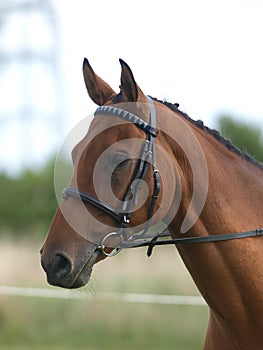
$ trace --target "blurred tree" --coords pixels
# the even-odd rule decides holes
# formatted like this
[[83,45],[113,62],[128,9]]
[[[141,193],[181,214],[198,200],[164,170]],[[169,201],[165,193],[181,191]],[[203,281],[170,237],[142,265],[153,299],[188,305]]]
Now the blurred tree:
[[[0,173],[0,191],[1,195],[0,202],[0,224],[1,234],[7,231],[14,233],[19,233],[23,234],[28,233],[39,233],[45,235],[47,229],[58,205],[54,189],[54,159],[52,159],[42,168],[35,170],[29,169],[25,170],[20,174],[15,177],[12,177],[3,173]],[[68,172],[69,164],[65,162],[63,170]]]
[[232,143],[243,151],[247,152],[249,154],[257,160],[263,163],[263,140],[262,133],[260,129],[253,125],[238,121],[229,116],[224,116],[219,117],[218,122],[220,131],[222,135],[231,140]]

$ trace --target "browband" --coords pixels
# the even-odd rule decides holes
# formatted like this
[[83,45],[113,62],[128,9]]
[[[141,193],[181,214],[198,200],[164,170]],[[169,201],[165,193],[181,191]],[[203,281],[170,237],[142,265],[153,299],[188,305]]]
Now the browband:
[[94,116],[95,116],[99,114],[114,115],[134,124],[139,128],[145,132],[145,133],[150,134],[155,137],[158,135],[158,130],[147,123],[142,119],[135,115],[129,112],[122,109],[117,108],[110,106],[100,106],[102,107],[98,107],[94,114]]

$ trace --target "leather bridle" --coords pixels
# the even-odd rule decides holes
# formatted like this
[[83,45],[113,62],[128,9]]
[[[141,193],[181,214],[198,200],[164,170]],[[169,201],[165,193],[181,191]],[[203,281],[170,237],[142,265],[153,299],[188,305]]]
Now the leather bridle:
[[[63,194],[64,199],[68,198],[69,196],[81,199],[84,202],[90,204],[111,216],[119,225],[119,230],[108,234],[103,238],[97,249],[100,249],[105,255],[112,256],[117,254],[123,247],[119,246],[111,253],[106,252],[106,242],[110,237],[117,236],[121,238],[121,243],[125,242],[126,247],[137,245],[138,240],[145,236],[151,224],[151,220],[153,215],[156,201],[160,191],[160,175],[156,165],[155,140],[158,134],[156,127],[156,113],[154,103],[150,97],[147,97],[151,108],[149,124],[142,119],[128,111],[110,106],[101,106],[95,111],[94,116],[99,115],[113,115],[123,119],[131,123],[140,129],[144,131],[146,136],[139,156],[136,168],[123,200],[121,208],[117,209],[113,208],[108,204],[93,196],[71,187],[64,189]],[[142,183],[151,165],[152,169],[153,179],[153,191],[149,208],[147,222],[142,233],[132,236],[129,234],[128,225],[137,202]]]
[[[112,232],[107,234],[98,245],[97,250],[108,256],[113,256],[119,253],[122,248],[131,248],[148,246],[147,255],[150,256],[154,246],[160,245],[214,242],[244,238],[248,237],[263,236],[263,228],[257,229],[252,231],[208,236],[189,237],[166,240],[159,240],[159,238],[170,236],[170,232],[162,232],[152,235],[147,233],[151,225],[151,220],[153,216],[156,201],[160,191],[160,176],[156,164],[155,141],[158,134],[156,127],[156,112],[153,100],[149,96],[147,97],[151,107],[149,124],[142,119],[135,115],[125,110],[110,106],[101,106],[95,111],[94,116],[99,115],[113,115],[131,123],[145,132],[146,136],[145,140],[143,144],[136,168],[120,209],[116,209],[97,198],[91,195],[71,187],[63,189],[63,198],[74,197],[79,199],[86,203],[90,204],[96,208],[101,210],[114,219],[119,225],[117,232]],[[143,231],[138,234],[130,235],[128,225],[137,202],[138,196],[142,183],[151,165],[152,170],[153,180],[153,191],[151,196],[151,200],[148,212],[148,218]],[[106,252],[107,244],[107,240],[112,237],[118,237],[121,243],[110,253]],[[133,186],[134,182],[137,185]]]

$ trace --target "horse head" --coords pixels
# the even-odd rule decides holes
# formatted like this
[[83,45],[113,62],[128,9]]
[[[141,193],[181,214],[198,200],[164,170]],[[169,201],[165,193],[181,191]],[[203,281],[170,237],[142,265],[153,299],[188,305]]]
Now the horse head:
[[[64,198],[55,214],[41,252],[41,263],[47,275],[48,283],[68,288],[79,288],[88,282],[94,264],[112,254],[124,238],[131,241],[132,233],[144,230],[162,219],[172,202],[171,187],[166,194],[166,204],[160,204],[163,194],[159,172],[152,154],[155,149],[155,139],[158,133],[155,127],[151,125],[150,117],[151,111],[154,107],[154,102],[145,95],[135,81],[132,71],[124,61],[120,59],[121,67],[121,80],[120,91],[117,95],[113,89],[94,72],[86,58],[83,64],[83,71],[84,79],[89,96],[97,105],[102,107],[97,110],[86,135],[74,148],[72,152],[72,158],[74,170],[69,187],[65,191]],[[175,187],[175,180],[171,174],[170,185]],[[158,157],[161,167],[166,157]],[[126,118],[119,118],[120,114]]]

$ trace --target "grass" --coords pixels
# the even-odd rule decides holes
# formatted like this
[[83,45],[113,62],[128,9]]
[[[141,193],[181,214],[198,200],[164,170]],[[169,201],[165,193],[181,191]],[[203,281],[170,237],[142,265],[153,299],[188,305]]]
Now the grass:
[[[30,349],[39,350],[68,350],[74,349],[97,350],[139,349],[143,350],[152,349],[194,350],[201,349],[207,322],[208,312],[206,307],[201,307],[147,304],[139,304],[104,301],[93,298],[88,298],[90,292],[94,293],[98,291],[176,294],[197,294],[196,289],[175,252],[173,247],[156,250],[152,259],[146,259],[144,251],[140,249],[126,252],[116,257],[99,264],[94,270],[91,286],[84,289],[88,299],[81,300],[64,300],[0,296],[0,350],[18,350]],[[33,287],[47,287],[43,273],[39,266],[39,260],[36,243],[22,242],[16,243],[4,241],[0,247],[0,262],[2,267],[7,266],[8,274],[1,269],[0,280],[2,285],[25,285]]]
[[201,307],[194,307],[127,304],[100,302],[91,303],[83,301],[68,301],[28,299],[21,299],[13,300],[5,297],[4,306],[1,302],[0,336],[1,340],[0,349],[56,349],[155,349],[189,349],[196,349],[201,348],[206,320],[206,309]]

